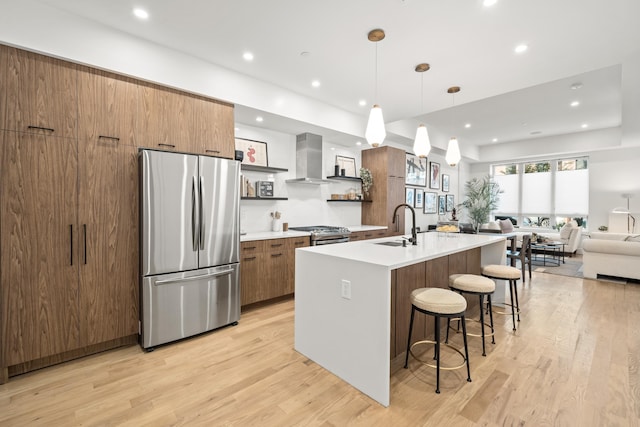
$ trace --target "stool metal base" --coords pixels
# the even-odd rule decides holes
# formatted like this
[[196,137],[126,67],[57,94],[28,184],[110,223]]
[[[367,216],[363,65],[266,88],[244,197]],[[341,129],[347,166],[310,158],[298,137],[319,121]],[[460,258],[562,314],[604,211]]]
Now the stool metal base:
[[[438,366],[425,361],[421,359],[413,352],[413,348],[417,345],[424,344],[431,344],[435,346],[436,342],[431,340],[422,340],[416,342],[412,344],[409,351],[412,357],[422,364],[432,368],[438,369]],[[456,370],[466,366],[466,358],[462,352],[457,348],[450,345],[446,343],[440,343],[440,345],[444,345],[457,353],[462,357],[462,362],[459,366],[446,367],[440,366],[440,370]]]
[[[467,336],[478,337],[482,337],[483,335],[480,333],[473,333],[467,332]],[[467,319],[466,318],[467,322],[472,322],[480,324],[480,320],[476,319]],[[494,337],[495,335],[495,331],[494,333],[493,331],[489,333],[485,333],[484,336],[488,337]],[[454,328],[453,326],[449,326],[449,328],[453,330],[457,333],[460,333],[459,326],[457,327],[459,328]],[[484,325],[490,328],[492,328],[491,324],[485,322]],[[455,318],[453,319],[450,320],[460,320]],[[496,313],[495,311],[492,312]],[[446,345],[446,340],[445,343]]]

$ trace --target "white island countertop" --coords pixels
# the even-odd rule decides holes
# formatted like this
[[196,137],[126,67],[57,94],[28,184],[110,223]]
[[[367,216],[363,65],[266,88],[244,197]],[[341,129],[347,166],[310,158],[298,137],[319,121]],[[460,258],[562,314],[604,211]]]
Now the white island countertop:
[[492,243],[506,240],[505,236],[498,234],[486,235],[430,232],[418,234],[418,245],[413,245],[407,242],[407,246],[389,246],[378,244],[386,242],[401,242],[403,237],[407,238],[411,236],[399,236],[351,242],[335,245],[316,246],[296,249],[300,251],[308,251],[341,259],[387,267],[389,269],[395,269],[459,252],[483,246]]
[[[401,236],[303,248],[297,248],[295,258],[295,319],[294,323],[295,349],[386,407],[390,404],[392,289],[393,270],[453,254],[480,248],[480,265],[505,264],[506,236],[498,234],[484,235],[432,233],[419,234],[417,246],[386,246],[375,243],[401,241]],[[503,286],[501,291],[496,288],[496,294],[505,292]],[[408,300],[402,302],[406,306],[410,304]]]

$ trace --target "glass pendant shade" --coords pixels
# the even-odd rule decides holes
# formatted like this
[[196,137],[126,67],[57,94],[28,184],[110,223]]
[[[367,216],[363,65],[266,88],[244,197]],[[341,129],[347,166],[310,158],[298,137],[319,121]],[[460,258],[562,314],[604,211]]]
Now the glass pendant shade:
[[431,149],[431,146],[429,138],[427,129],[425,125],[421,124],[417,129],[413,149],[415,155],[422,158],[427,157]]
[[372,108],[369,117],[365,133],[365,137],[368,143],[373,147],[377,147],[381,145],[386,137],[386,132],[383,117],[382,111],[380,106],[376,104]]
[[461,159],[461,155],[457,139],[454,137],[452,137],[449,142],[445,158],[446,162],[451,166],[456,166]]

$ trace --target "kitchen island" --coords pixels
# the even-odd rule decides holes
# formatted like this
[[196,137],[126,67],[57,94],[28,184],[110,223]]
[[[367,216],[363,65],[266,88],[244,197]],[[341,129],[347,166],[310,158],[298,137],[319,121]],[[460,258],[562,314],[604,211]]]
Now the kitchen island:
[[[391,360],[403,353],[406,342],[411,304],[408,297],[412,289],[420,287],[448,287],[448,274],[467,273],[479,274],[481,264],[505,263],[506,238],[500,235],[478,235],[435,233],[420,233],[417,245],[397,246],[403,240],[399,236],[372,240],[297,249],[295,268],[295,349],[385,406],[389,406]],[[414,330],[416,339],[427,335],[430,327],[425,323]],[[496,300],[504,299],[504,285],[496,288]]]

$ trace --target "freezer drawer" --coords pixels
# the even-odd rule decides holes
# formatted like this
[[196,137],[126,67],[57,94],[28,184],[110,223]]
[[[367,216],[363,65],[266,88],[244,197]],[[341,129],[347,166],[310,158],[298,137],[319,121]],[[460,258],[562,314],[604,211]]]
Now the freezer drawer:
[[198,270],[182,273],[143,277],[142,282],[142,348],[148,348],[191,336],[239,321],[240,311],[239,264],[230,265]]

